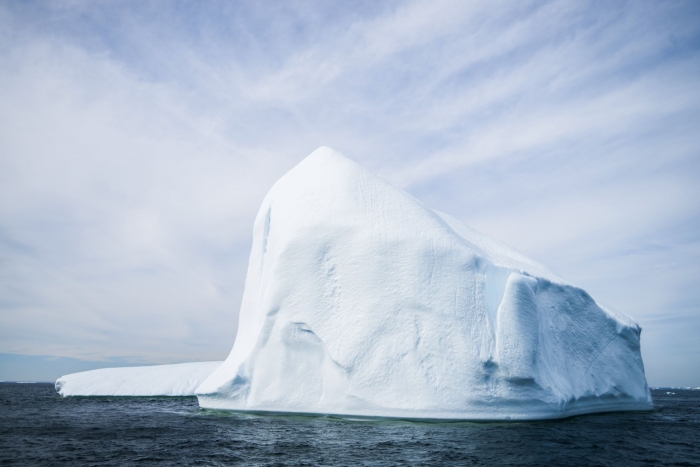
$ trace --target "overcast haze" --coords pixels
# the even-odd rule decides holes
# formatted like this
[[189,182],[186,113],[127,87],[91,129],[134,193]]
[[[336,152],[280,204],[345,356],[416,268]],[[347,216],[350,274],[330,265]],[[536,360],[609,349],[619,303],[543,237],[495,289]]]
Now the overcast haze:
[[632,316],[642,327],[642,352],[650,385],[700,386],[700,3],[695,1],[573,2],[428,1],[422,2],[327,2],[5,1],[0,4],[0,379],[49,380],[68,372],[104,366],[225,359],[233,344],[255,214],[266,192],[279,177],[322,144],[338,150],[429,205],[511,245],[592,294],[599,303]]

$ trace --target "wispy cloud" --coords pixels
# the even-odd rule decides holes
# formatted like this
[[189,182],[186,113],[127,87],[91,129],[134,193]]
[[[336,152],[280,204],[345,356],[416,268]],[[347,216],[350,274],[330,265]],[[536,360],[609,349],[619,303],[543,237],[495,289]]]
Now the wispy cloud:
[[[232,342],[245,273],[252,221],[261,199],[277,178],[322,143],[344,152],[425,202],[509,243],[587,289],[604,304],[632,314],[645,328],[644,352],[652,384],[700,384],[700,375],[693,363],[700,348],[692,332],[700,323],[700,293],[694,285],[700,277],[700,156],[700,91],[700,8],[693,2],[345,2],[209,2],[202,4],[121,1],[9,2],[0,7],[0,252],[0,351],[90,359],[117,358],[154,362],[224,358]],[[682,360],[672,373],[661,368],[665,357]]]

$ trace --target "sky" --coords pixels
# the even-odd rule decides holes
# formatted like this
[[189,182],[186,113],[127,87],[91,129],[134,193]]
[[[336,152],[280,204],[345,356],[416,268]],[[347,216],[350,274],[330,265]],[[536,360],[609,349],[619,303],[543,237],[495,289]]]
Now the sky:
[[700,3],[695,1],[345,1],[37,1],[0,2],[0,380],[52,380],[65,373],[101,367],[226,359],[234,340],[252,236],[252,224],[263,197],[277,179],[320,145],[333,147],[431,207],[457,217],[483,233],[506,242],[587,291],[603,306],[631,315],[642,327],[642,353],[650,386],[700,386]]

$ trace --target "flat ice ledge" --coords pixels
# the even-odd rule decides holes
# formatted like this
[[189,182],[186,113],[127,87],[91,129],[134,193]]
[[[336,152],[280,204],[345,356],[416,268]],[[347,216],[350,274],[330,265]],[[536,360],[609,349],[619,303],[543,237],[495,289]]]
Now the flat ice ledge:
[[215,361],[152,366],[108,368],[76,373],[63,376],[56,381],[55,386],[58,393],[63,396],[192,396],[199,385],[215,370],[223,363],[219,361]]

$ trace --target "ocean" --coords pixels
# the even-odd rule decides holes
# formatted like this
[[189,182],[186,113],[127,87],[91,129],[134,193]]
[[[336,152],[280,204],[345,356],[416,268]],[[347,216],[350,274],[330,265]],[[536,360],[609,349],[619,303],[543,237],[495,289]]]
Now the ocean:
[[40,465],[149,466],[154,465],[181,466],[295,466],[492,465],[613,466],[654,465],[700,466],[700,391],[676,389],[652,390],[655,409],[649,412],[614,413],[580,416],[558,421],[493,423],[426,423],[390,420],[352,420],[330,417],[244,415],[199,409],[196,398],[141,397],[137,398],[63,398],[57,395],[52,384],[0,383],[0,465]]

